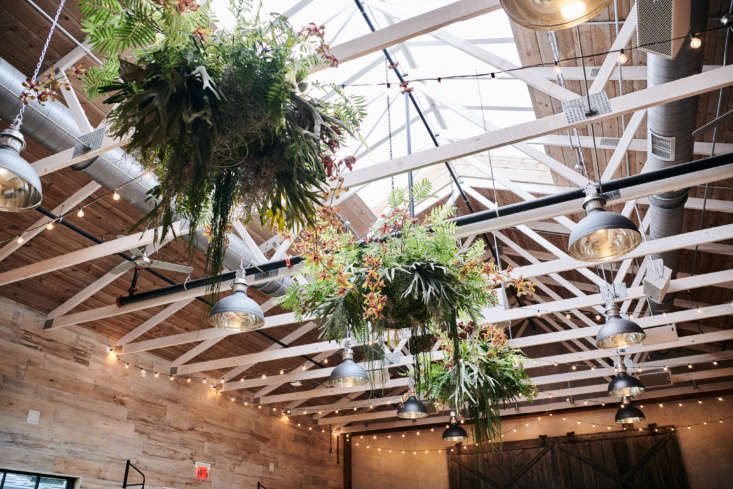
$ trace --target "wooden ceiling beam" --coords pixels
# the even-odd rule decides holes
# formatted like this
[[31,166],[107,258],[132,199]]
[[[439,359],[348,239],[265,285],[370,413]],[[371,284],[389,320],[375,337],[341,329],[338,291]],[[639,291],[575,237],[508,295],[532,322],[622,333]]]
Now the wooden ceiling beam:
[[344,185],[348,187],[362,184],[436,164],[496,148],[524,141],[555,132],[598,122],[632,112],[733,85],[733,65],[694,75],[609,99],[611,110],[607,113],[599,114],[579,121],[569,122],[563,113],[553,115],[493,131],[437,147],[417,152],[385,162],[375,164],[365,168],[355,170],[344,177]]
[[[340,64],[387,48],[419,36],[432,32],[445,26],[484,14],[500,8],[498,0],[460,0],[452,3],[396,23],[338,45],[331,47],[330,51]],[[322,66],[312,71],[318,71],[329,66]]]
[[[31,278],[99,258],[126,251],[130,249],[151,244],[156,238],[161,229],[150,229],[135,234],[112,240],[96,245],[71,252],[66,254],[0,273],[0,285],[6,285]],[[178,236],[187,234],[187,223],[177,222],[173,224],[173,233]]]

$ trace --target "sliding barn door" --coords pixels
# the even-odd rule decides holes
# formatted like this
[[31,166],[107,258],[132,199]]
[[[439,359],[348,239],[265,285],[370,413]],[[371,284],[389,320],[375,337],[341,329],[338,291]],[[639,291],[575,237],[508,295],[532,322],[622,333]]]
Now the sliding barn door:
[[538,439],[504,443],[500,450],[477,452],[462,449],[448,455],[450,489],[688,489],[688,484],[675,432],[652,433],[644,432],[617,432],[613,433]]

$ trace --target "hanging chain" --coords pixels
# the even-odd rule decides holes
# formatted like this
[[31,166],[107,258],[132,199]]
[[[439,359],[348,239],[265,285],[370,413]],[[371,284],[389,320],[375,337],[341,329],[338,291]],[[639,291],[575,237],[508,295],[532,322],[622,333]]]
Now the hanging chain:
[[[389,74],[390,69],[388,64],[389,62],[385,59],[385,72],[386,94],[386,109],[388,132],[388,140],[389,160],[393,160],[393,149],[392,132],[391,109],[391,105],[389,89],[390,89]],[[391,190],[394,191],[395,185],[395,180],[393,175],[391,178]]]
[[[60,2],[51,25],[48,35],[46,39],[39,58],[32,76],[30,80],[31,87],[36,81],[46,55],[47,50],[54,32],[57,25],[60,14],[63,9],[66,0],[60,0]],[[22,103],[18,113],[11,125],[11,129],[19,130],[21,126],[24,113],[27,103]]]

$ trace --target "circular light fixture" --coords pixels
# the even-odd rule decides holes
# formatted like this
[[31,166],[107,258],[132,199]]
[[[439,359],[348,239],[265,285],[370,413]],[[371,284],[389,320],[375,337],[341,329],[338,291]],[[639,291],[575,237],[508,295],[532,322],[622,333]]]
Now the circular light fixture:
[[442,435],[442,440],[450,442],[462,442],[468,438],[467,432],[460,426],[456,422],[455,413],[451,412],[450,424],[445,430]]
[[624,402],[619,408],[616,413],[615,418],[615,422],[621,424],[629,424],[643,421],[646,418],[641,410],[629,404],[624,399]]
[[32,209],[39,206],[42,201],[42,186],[39,176],[27,161],[20,156],[20,152],[25,149],[26,144],[21,132],[13,128],[9,128],[0,132],[0,211],[13,212],[18,212]]
[[634,322],[620,317],[618,306],[614,303],[607,307],[607,321],[599,330],[596,336],[596,347],[605,349],[626,347],[637,344],[644,340],[646,334],[638,324]]
[[624,370],[622,370],[612,379],[608,386],[608,394],[617,397],[629,397],[637,395],[645,390],[643,383],[638,379],[630,375]]
[[594,17],[603,11],[611,0],[588,0],[584,1],[576,0],[500,0],[501,6],[512,21],[524,27],[534,30],[557,30],[569,28],[582,23]]
[[576,224],[571,232],[569,240],[569,255],[577,260],[593,262],[600,262],[614,259],[624,255],[638,247],[642,240],[642,236],[634,223],[623,215],[607,211],[603,207],[606,200],[596,190],[586,197],[583,206],[587,214],[581,221]]
[[426,406],[413,395],[411,395],[403,404],[403,406],[398,409],[397,416],[403,419],[417,419],[425,417],[428,415]]
[[330,374],[328,382],[328,387],[340,387],[342,388],[353,387],[366,384],[370,381],[368,375],[365,369],[353,361],[353,350],[348,347],[343,350],[343,360]]
[[261,328],[264,324],[264,314],[260,306],[246,294],[247,286],[246,280],[242,277],[238,277],[233,280],[232,292],[230,295],[218,301],[212,308],[209,315],[209,322],[213,327],[222,329],[238,331],[252,331]]

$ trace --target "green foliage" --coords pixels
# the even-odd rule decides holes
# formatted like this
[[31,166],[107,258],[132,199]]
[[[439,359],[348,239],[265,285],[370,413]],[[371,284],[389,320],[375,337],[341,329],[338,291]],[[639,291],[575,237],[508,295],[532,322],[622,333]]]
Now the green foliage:
[[473,321],[455,324],[455,334],[438,331],[437,336],[443,356],[440,361],[430,363],[422,353],[417,365],[411,369],[410,375],[418,379],[416,390],[422,397],[459,412],[473,423],[474,439],[477,443],[501,440],[500,408],[522,396],[532,401],[535,389],[523,367],[527,359],[521,352],[510,347],[503,330],[487,324],[479,325]]
[[[321,47],[311,34],[295,32],[284,18],[276,16],[263,23],[248,2],[233,2],[239,21],[233,32],[208,32],[211,19],[206,8],[197,8],[191,0],[82,0],[83,21],[93,47],[107,53],[112,61],[88,73],[86,88],[106,96],[104,103],[116,105],[107,117],[114,136],[128,138],[127,149],[158,177],[160,184],[149,193],[156,206],[138,224],[163,227],[162,240],[176,219],[184,218],[194,227],[206,226],[210,241],[207,253],[207,272],[218,273],[222,268],[227,232],[233,219],[249,219],[256,213],[264,224],[281,229],[311,224],[328,186],[337,182],[340,168],[353,165],[353,157],[337,161],[334,156],[346,136],[353,133],[364,114],[364,100],[343,97],[332,103],[321,102],[301,89]],[[193,244],[194,233],[189,234],[189,244]]]

